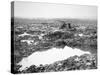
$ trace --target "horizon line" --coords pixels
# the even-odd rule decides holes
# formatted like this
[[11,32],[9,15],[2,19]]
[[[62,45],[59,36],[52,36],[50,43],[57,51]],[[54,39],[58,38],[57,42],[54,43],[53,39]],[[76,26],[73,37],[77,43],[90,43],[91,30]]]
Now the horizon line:
[[32,18],[20,17],[11,17],[11,18],[24,19],[30,19],[28,20],[37,19],[42,19],[46,20],[51,19],[71,19],[84,20],[97,20],[99,19],[95,19],[85,18],[73,18],[69,17],[71,18],[65,17],[61,17],[57,18],[59,17],[51,18],[50,17],[48,18],[40,17]]

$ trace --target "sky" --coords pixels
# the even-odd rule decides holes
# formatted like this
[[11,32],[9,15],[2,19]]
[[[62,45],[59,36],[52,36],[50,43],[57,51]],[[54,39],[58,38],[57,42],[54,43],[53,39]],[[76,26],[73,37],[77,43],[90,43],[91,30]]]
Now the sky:
[[27,18],[31,18],[29,19],[36,18],[70,18],[85,19],[97,19],[97,6],[92,6],[78,5],[65,4],[61,4],[47,3],[30,2],[16,1],[14,3],[14,17]]

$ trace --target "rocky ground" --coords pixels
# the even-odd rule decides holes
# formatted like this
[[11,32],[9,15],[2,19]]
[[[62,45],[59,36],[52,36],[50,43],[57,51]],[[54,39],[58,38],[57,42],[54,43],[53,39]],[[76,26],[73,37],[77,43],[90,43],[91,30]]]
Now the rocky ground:
[[[97,68],[97,29],[95,25],[95,27],[89,26],[77,26],[76,24],[76,27],[71,25],[72,26],[67,27],[68,24],[66,22],[64,23],[56,21],[55,23],[55,21],[52,23],[44,23],[38,24],[40,23],[25,25],[17,23],[15,23],[14,28],[15,35],[14,36],[14,54],[11,55],[14,56],[14,63],[12,63],[14,66],[14,73],[26,73],[43,72],[60,71],[78,70],[95,69]],[[65,60],[54,62],[56,63],[46,65],[42,65],[42,64],[38,67],[34,65],[33,65],[27,69],[23,71],[21,71],[17,70],[21,67],[20,65],[16,65],[16,63],[20,62],[23,58],[24,57],[26,57],[37,51],[40,51],[47,50],[53,47],[62,48],[66,47],[64,46],[68,46],[72,48],[78,48],[85,51],[90,51],[91,53],[91,55],[87,55],[75,56],[69,58]],[[19,36],[21,35],[25,33],[25,32],[29,34],[27,35],[23,36]],[[69,24],[71,24],[70,22]]]

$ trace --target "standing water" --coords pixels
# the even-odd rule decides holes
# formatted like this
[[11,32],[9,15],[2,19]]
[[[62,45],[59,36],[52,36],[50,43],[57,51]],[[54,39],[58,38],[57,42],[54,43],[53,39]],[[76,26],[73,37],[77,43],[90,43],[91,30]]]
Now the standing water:
[[45,51],[37,52],[34,53],[27,57],[22,59],[22,61],[21,61],[16,65],[22,65],[22,66],[19,70],[21,71],[26,69],[26,68],[31,66],[32,65],[40,66],[38,65],[42,64],[43,65],[47,64],[51,64],[57,61],[60,61],[68,58],[75,55],[79,56],[85,54],[90,54],[90,52],[83,51],[79,49],[74,48],[76,49],[74,49],[67,46],[65,46],[64,49],[60,48],[59,49],[57,48],[53,48]]
[[27,35],[28,35],[30,36],[31,35],[25,32],[24,33],[19,35],[19,36],[23,37]]

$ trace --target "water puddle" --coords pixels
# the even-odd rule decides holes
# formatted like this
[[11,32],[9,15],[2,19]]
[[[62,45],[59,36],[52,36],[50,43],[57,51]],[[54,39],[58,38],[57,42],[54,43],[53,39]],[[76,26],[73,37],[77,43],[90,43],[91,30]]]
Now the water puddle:
[[18,65],[22,65],[22,68],[21,66],[20,71],[23,70],[27,69],[25,68],[32,66],[30,65],[34,65],[39,66],[40,64],[44,65],[47,64],[51,64],[57,61],[63,60],[75,55],[79,55],[78,56],[85,54],[90,54],[90,52],[83,51],[79,49],[74,48],[74,49],[67,46],[66,45],[64,49],[60,48],[61,49],[55,48],[53,48],[45,51],[37,52],[34,53],[27,57],[22,59],[18,64]]

